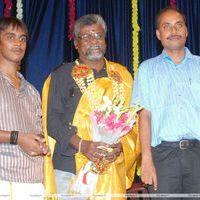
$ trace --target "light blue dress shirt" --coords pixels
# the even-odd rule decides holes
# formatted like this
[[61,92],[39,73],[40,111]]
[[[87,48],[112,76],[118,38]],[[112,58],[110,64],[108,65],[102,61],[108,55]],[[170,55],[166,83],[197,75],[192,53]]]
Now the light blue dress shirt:
[[139,104],[151,112],[151,144],[154,148],[163,141],[179,141],[182,139],[196,139],[200,140],[200,56],[192,55],[189,50],[185,46],[185,57],[178,65],[174,63],[164,50],[159,56],[152,58],[141,63],[134,84],[132,100],[132,105],[140,103]]

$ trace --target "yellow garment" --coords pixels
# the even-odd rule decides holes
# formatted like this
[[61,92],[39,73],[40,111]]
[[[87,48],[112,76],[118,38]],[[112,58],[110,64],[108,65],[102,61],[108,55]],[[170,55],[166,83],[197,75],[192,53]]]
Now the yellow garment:
[[[53,164],[52,159],[55,144],[55,140],[49,136],[48,137],[47,126],[47,108],[48,96],[49,88],[51,77],[49,76],[47,80],[45,82],[42,93],[42,111],[43,113],[42,118],[43,130],[47,145],[49,145],[51,152],[51,156],[45,156],[44,159],[44,184],[46,195],[48,195],[55,194],[56,192],[55,180]],[[57,198],[52,197],[51,199],[50,197],[45,199],[49,199],[53,200]]]
[[[124,154],[121,154],[115,162],[111,165],[106,174],[100,175],[97,185],[96,194],[126,194],[126,189],[130,188],[133,181],[136,168],[137,160],[140,150],[138,135],[137,125],[135,125],[132,131],[121,139]],[[47,107],[49,87],[51,79],[49,76],[45,82],[42,93],[42,101],[43,119],[42,119],[45,138],[50,147],[51,151],[51,156],[49,157],[45,156],[44,161],[44,183],[46,194],[55,194],[56,192],[54,173],[52,159],[53,152],[55,144],[55,140],[48,136],[47,128],[46,124],[47,114]],[[91,112],[88,101],[87,97],[84,92],[81,98],[74,117],[74,125],[76,125],[78,129],[78,135],[84,139],[91,140],[90,130],[89,128],[90,124],[89,115]],[[117,71],[122,77],[125,90],[125,104],[128,105],[130,104],[131,93],[132,89],[132,79],[130,75],[125,68],[118,64],[110,62],[107,62],[108,71],[109,70]],[[100,98],[104,95],[111,97],[113,96],[113,91],[111,81],[109,78],[100,78],[95,81],[95,85],[96,89]],[[86,157],[79,153],[76,153],[76,162],[77,172],[88,161]],[[112,198],[108,197],[104,198],[100,197],[98,199],[104,199],[108,200]],[[88,87],[93,87],[94,84],[92,84]],[[53,200],[56,198],[46,198]],[[117,198],[118,200],[125,198]]]
[[[125,195],[127,190],[132,184],[134,178],[136,167],[138,155],[140,154],[140,149],[138,135],[137,126],[134,126],[133,130],[131,131],[121,139],[121,141],[123,148],[123,153],[119,156],[115,162],[111,164],[109,168],[106,172],[99,176],[95,193],[97,195],[120,194]],[[73,123],[77,128],[78,132],[78,136],[85,140],[92,140],[92,137],[90,133],[90,121],[89,116],[92,111],[90,105],[90,101],[87,94],[87,90],[95,91],[95,97],[100,98],[97,102],[101,102],[104,95],[110,97],[112,100],[114,93],[114,91],[111,78],[104,77],[95,80],[92,84],[91,83],[83,94],[80,100],[75,113]],[[130,103],[132,87],[132,77],[124,67],[116,63],[110,62],[106,62],[107,71],[116,71],[121,77],[123,81],[125,92],[125,105],[129,105]],[[77,172],[89,161],[82,153],[76,153],[76,168]],[[97,197],[94,199],[104,199],[108,200],[113,198],[108,196],[104,197]],[[118,199],[126,199],[125,197],[115,198]]]

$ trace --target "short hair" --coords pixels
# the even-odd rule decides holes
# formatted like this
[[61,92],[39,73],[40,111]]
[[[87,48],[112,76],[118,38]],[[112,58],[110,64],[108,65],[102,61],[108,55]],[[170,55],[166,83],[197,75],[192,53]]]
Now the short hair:
[[25,33],[28,38],[28,30],[26,24],[24,23],[20,20],[16,18],[12,17],[7,17],[9,18],[0,18],[0,33],[6,29],[10,27],[14,28],[12,29],[18,28],[22,29]]
[[186,23],[186,18],[184,13],[179,9],[173,6],[169,6],[167,7],[166,7],[158,12],[157,16],[156,17],[156,21],[155,19],[156,24],[154,25],[156,25],[156,29],[158,29],[160,23],[160,19],[163,13],[164,13],[171,10],[172,11],[174,11],[178,13],[182,16],[185,23]]
[[101,16],[97,14],[87,14],[89,15],[85,15],[81,17],[77,20],[76,21],[74,27],[74,37],[77,38],[80,31],[81,27],[85,26],[89,26],[95,24],[100,24],[104,30],[105,35],[107,31],[107,27],[105,22]]

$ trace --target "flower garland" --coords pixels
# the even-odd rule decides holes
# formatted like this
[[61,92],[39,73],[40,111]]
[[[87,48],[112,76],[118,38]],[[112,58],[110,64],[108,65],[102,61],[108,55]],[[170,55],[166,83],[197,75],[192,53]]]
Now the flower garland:
[[[93,70],[89,67],[90,66],[82,65],[76,59],[75,64],[76,64],[73,68],[71,74],[72,76],[79,88],[82,93],[87,92],[87,94],[91,108],[94,109],[98,108],[101,102],[102,92],[101,90],[96,90],[95,80]],[[119,102],[123,102],[125,101],[124,86],[122,79],[119,73],[113,70],[109,70],[111,71],[108,71],[108,76],[112,81],[112,83],[114,94],[113,98],[114,96],[113,102],[117,104]],[[86,90],[89,85],[91,85],[90,88],[90,90]],[[91,84],[94,82],[94,83],[92,86]]]
[[132,23],[133,33],[132,35],[133,39],[132,37],[133,47],[133,72],[135,77],[136,74],[138,69],[139,61],[139,51],[138,38],[138,34],[140,30],[140,28],[138,24],[138,1],[136,0],[132,0]]
[[[92,109],[96,108],[94,107],[100,104],[100,93],[96,91],[96,85],[94,81],[94,75],[93,71],[89,66],[83,65],[78,62],[78,60],[76,60],[75,63],[76,64],[73,68],[71,74],[73,78],[78,86],[82,94],[85,92],[87,92],[87,95],[89,100],[89,104]],[[90,90],[86,90],[88,86],[90,86]],[[94,83],[92,86],[91,84],[94,82]]]
[[69,40],[72,40],[73,38],[73,29],[75,21],[75,0],[69,0],[69,31],[68,36]]
[[16,10],[17,14],[16,17],[21,20],[23,19],[23,7],[22,0],[17,0],[16,7],[17,9]]
[[77,84],[80,89],[82,93],[84,93],[88,86],[93,82],[94,82],[94,77],[93,70],[88,66],[84,65],[80,65],[78,61],[76,59],[75,64],[76,64],[73,68],[71,73],[73,78]]
[[10,12],[12,8],[12,2],[9,0],[4,0],[4,2],[6,5],[5,9],[4,10],[4,17],[10,17]]
[[122,78],[119,73],[113,70],[111,70],[108,72],[108,76],[112,79],[112,84],[114,92],[114,97],[113,102],[116,106],[119,102],[124,102],[125,100],[124,91],[124,87],[123,83]]

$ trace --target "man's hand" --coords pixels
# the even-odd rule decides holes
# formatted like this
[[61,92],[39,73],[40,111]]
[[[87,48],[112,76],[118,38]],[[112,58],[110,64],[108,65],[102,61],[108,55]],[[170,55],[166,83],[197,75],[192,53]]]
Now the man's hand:
[[44,135],[40,134],[37,135],[40,136],[40,140],[38,140],[40,147],[42,151],[42,155],[43,155],[46,156],[44,155],[50,156],[51,154],[49,146],[46,145],[46,142],[44,138]]
[[49,146],[46,145],[46,143],[43,143],[43,145],[39,147],[43,148],[42,149],[42,155],[45,156],[45,155],[50,156],[51,154],[51,152]]
[[119,143],[111,145],[111,147],[110,145],[111,151],[109,151],[105,157],[106,160],[110,163],[114,162],[116,160],[123,150],[122,147],[122,145],[119,141]]
[[49,148],[46,144],[45,142],[45,138],[41,135],[40,134],[28,133],[22,133],[20,132],[18,136],[18,144],[22,149],[24,152],[31,156],[48,155],[50,152]]
[[152,185],[154,186],[154,190],[157,190],[158,187],[157,178],[156,170],[152,159],[150,158],[146,158],[148,159],[142,159],[141,170],[141,178],[142,182],[148,185]]
[[81,148],[81,152],[90,160],[94,162],[95,162],[103,157],[105,157],[107,154],[108,153],[106,149],[107,147],[108,149],[109,145],[105,143],[101,142],[95,142],[83,140],[82,143]]

